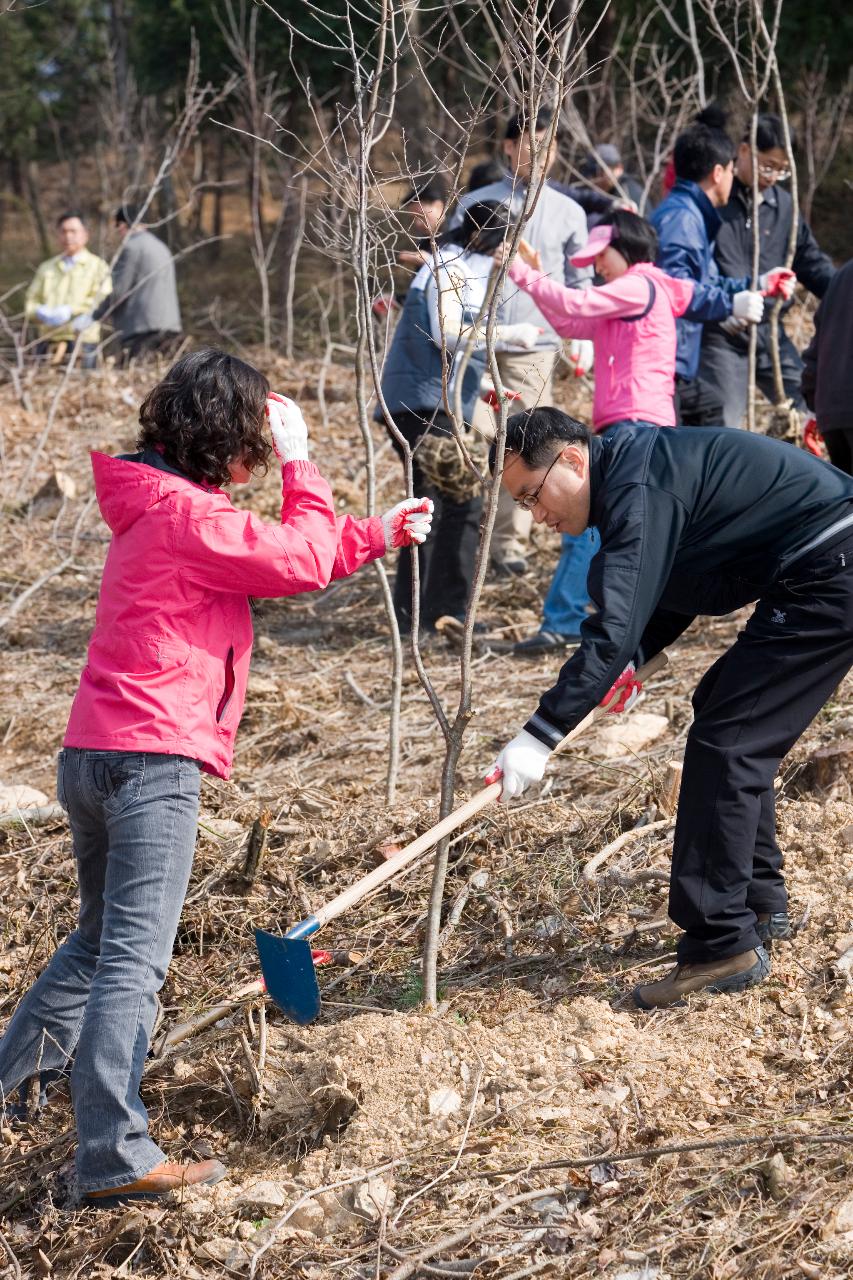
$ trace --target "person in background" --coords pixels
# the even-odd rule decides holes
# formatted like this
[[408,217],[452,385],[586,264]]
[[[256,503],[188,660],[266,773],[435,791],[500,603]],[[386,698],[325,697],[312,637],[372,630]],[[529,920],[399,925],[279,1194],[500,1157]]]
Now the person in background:
[[626,172],[618,146],[608,143],[595,144],[593,151],[589,154],[581,168],[582,176],[590,181],[605,194],[610,194],[616,199],[624,199],[630,201],[639,209],[644,194],[642,184],[632,175]]
[[638,212],[642,204],[646,217],[651,211],[650,201],[646,200],[643,206],[644,190],[638,180],[625,172],[619,149],[613,144],[601,143],[586,157],[579,170],[586,183],[564,184],[553,182],[554,187],[579,203],[586,213],[589,228],[595,227],[608,213],[620,208]]
[[[273,393],[258,369],[222,351],[202,350],[181,357],[141,404],[137,452],[123,456],[91,455],[96,497],[111,534],[91,640],[58,761],[57,795],[68,816],[77,868],[80,903],[78,923],[20,1002],[0,1040],[0,1110],[27,1116],[26,1096],[50,1074],[68,1070],[77,1133],[76,1174],[85,1204],[105,1207],[126,1199],[158,1199],[189,1186],[218,1182],[227,1172],[218,1159],[171,1163],[149,1133],[149,1119],[139,1091],[160,990],[169,962],[195,853],[201,772],[228,779],[246,692],[253,639],[251,597],[275,599],[321,589],[391,549],[428,536],[429,503],[407,498],[380,517],[362,520],[336,515],[333,492],[308,455],[308,430],[297,404]],[[266,469],[275,454],[280,464],[282,497],[279,521],[267,522],[232,504],[226,488]]]
[[[510,327],[523,323],[536,326],[540,332],[533,350],[524,350],[504,342],[498,344],[497,361],[503,387],[517,395],[521,408],[553,402],[553,374],[561,349],[561,340],[530,297],[507,282],[500,304],[499,322]],[[450,225],[459,225],[467,207],[479,201],[502,201],[509,205],[513,219],[521,214],[538,155],[543,183],[556,158],[556,134],[545,150],[553,119],[552,111],[542,108],[532,121],[521,110],[508,119],[503,142],[504,170],[500,179],[461,196]],[[545,184],[540,190],[531,216],[525,227],[525,238],[540,253],[545,274],[561,284],[586,289],[592,282],[591,269],[573,267],[571,257],[587,241],[587,217],[579,204]],[[498,572],[508,575],[523,574],[527,569],[526,553],[531,525],[529,513],[517,509],[502,492],[495,523],[492,545],[492,563]],[[477,407],[474,428],[488,439],[495,434],[495,414],[482,402]],[[570,351],[579,373],[591,368],[592,344],[575,341]]]
[[429,250],[434,237],[438,234],[446,213],[448,202],[448,190],[446,180],[440,175],[435,175],[426,182],[411,189],[401,203],[400,208],[408,222],[408,230],[417,247]]
[[[780,186],[791,177],[782,122],[778,115],[764,114],[758,118],[757,140],[759,251],[759,272],[763,274],[787,257],[793,217],[792,193]],[[703,331],[699,377],[717,387],[723,402],[722,425],[740,428],[746,411],[748,383],[748,330],[734,316],[718,325],[710,325]],[[732,189],[728,202],[718,211],[722,220],[715,239],[714,256],[720,272],[729,277],[751,276],[753,249],[753,168],[750,142],[747,134],[738,147]],[[768,309],[764,321],[758,328],[756,384],[772,404],[777,396],[771,357],[771,323],[777,326],[784,394],[796,409],[806,408],[800,388],[802,361],[782,322],[783,309]],[[823,298],[835,271],[830,258],[822,252],[805,220],[799,214],[795,250],[792,266],[796,280],[818,298]],[[792,279],[786,298],[794,291]]]
[[138,220],[138,211],[131,206],[122,206],[115,212],[115,226],[124,243],[113,267],[111,294],[94,309],[93,319],[110,321],[120,338],[122,363],[126,365],[147,353],[174,351],[181,337],[181,317],[176,284],[174,260],[168,247]]
[[[734,176],[733,145],[724,128],[725,118],[719,108],[708,107],[676,139],[673,155],[676,177],[675,185],[650,218],[660,240],[657,263],[668,275],[696,281],[729,298],[733,320],[750,322],[750,280],[746,274],[739,277],[722,277],[713,254],[714,243],[721,225],[720,209],[728,202]],[[724,388],[699,376],[702,324],[682,317],[677,323],[676,398],[677,422],[687,425],[719,425],[723,419]],[[792,273],[779,269],[767,271],[758,287],[775,291],[785,290]],[[741,303],[732,302],[739,293]]]
[[499,160],[490,159],[474,166],[470,172],[466,189],[467,192],[472,192],[502,180],[505,173],[505,167]]
[[[436,534],[420,558],[420,625],[429,632],[439,617],[464,618],[472,579],[482,505],[481,486],[459,451],[443,398],[446,377],[448,399],[453,406],[458,363],[482,307],[492,266],[492,253],[505,236],[508,224],[506,206],[496,201],[482,201],[465,208],[461,223],[440,236],[435,258],[424,264],[412,281],[381,375],[382,402],[376,408],[375,419],[386,422],[386,413],[413,450],[413,485],[434,500]],[[474,333],[475,345],[462,377],[461,406],[464,423],[470,426],[485,364],[484,343],[486,317]],[[409,634],[413,626],[412,570],[411,553],[405,549],[400,555],[393,595],[395,612],[402,634]],[[497,326],[496,340],[517,349],[533,350],[539,336],[538,325],[525,321]]]
[[833,276],[814,317],[815,331],[811,342],[803,354],[802,394],[806,404],[815,414],[817,431],[822,435],[831,463],[847,473],[853,475],[853,259],[842,266]]
[[79,360],[82,368],[90,369],[95,366],[101,326],[90,315],[101,301],[109,295],[111,287],[110,269],[107,263],[88,249],[89,232],[83,215],[77,211],[67,211],[59,217],[56,224],[61,252],[39,266],[26,292],[25,311],[27,320],[37,326],[38,341],[37,352],[52,359],[60,358],[66,349],[80,339]]
[[[572,258],[576,266],[593,265],[603,284],[584,291],[564,288],[540,274],[538,256],[522,241],[518,258],[510,264],[510,279],[532,295],[540,309],[561,336],[591,338],[595,349],[596,380],[592,417],[596,435],[634,425],[673,427],[676,423],[673,399],[676,355],[676,325],[678,317],[687,316],[701,323],[731,314],[731,300],[718,290],[697,282],[669,277],[654,264],[658,241],[651,223],[633,212],[617,210],[592,229],[587,245]],[[600,541],[593,527],[577,536],[563,533],[561,556],[544,604],[542,629],[514,647],[516,656],[531,657],[579,643],[581,626],[588,613],[587,573]],[[764,308],[761,294],[751,294],[753,320],[758,321]],[[506,248],[498,249],[495,260],[504,261]]]

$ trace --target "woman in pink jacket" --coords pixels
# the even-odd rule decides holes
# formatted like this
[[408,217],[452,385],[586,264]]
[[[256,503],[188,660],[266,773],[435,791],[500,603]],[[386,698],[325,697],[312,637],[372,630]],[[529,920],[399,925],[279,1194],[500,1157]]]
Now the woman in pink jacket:
[[567,288],[542,275],[537,254],[523,241],[509,271],[510,279],[532,297],[539,309],[562,337],[592,339],[595,356],[594,431],[599,432],[624,421],[665,427],[677,425],[673,406],[676,348],[676,319],[682,316],[702,322],[726,319],[733,314],[760,321],[763,305],[760,294],[746,291],[732,298],[697,282],[671,277],[654,265],[657,248],[656,230],[643,217],[627,211],[615,211],[595,226],[586,244],[570,261],[577,267],[593,265],[604,283],[586,290]]
[[[599,434],[629,423],[659,427],[676,425],[673,400],[676,356],[676,318],[683,316],[702,321],[724,319],[732,313],[732,300],[699,283],[670,277],[654,265],[658,242],[653,226],[642,217],[627,211],[615,211],[596,225],[583,248],[571,258],[573,266],[593,265],[604,283],[585,290],[563,287],[542,274],[538,256],[523,240],[509,270],[510,279],[529,294],[560,336],[593,340],[595,379],[592,428]],[[544,603],[542,628],[513,648],[518,657],[536,657],[578,643],[589,600],[586,583],[589,564],[598,546],[598,533],[593,529],[577,538],[563,534],[561,556]],[[735,295],[736,312],[761,317],[760,294]],[[494,257],[502,262],[507,252],[504,246]]]
[[[316,590],[397,546],[424,541],[431,517],[428,501],[407,500],[382,516],[363,520],[335,516],[332,492],[307,453],[307,428],[296,404],[273,394],[260,371],[226,353],[207,350],[183,356],[141,406],[138,453],[126,456],[92,455],[96,493],[103,517],[112,531],[89,651],[59,757],[58,796],[69,816],[80,889],[79,927],[64,941],[17,1009],[0,1044],[0,1106],[24,1083],[23,1091],[72,1065],[71,1086],[78,1140],[76,1158],[79,1189],[93,1205],[164,1194],[186,1184],[215,1182],[226,1172],[218,1160],[171,1164],[148,1134],[148,1117],[138,1092],[160,989],[165,977],[194,855],[201,771],[228,778],[245,693],[252,641],[250,597],[279,597]],[[222,485],[245,482],[268,462],[274,448],[282,467],[281,523],[269,524],[232,505]]]

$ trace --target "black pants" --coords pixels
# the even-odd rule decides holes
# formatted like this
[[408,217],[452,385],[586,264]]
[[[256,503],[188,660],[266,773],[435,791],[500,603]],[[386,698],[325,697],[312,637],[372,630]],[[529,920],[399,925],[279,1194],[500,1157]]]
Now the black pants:
[[713,385],[698,377],[688,379],[678,376],[676,380],[674,401],[677,424],[691,426],[720,426],[723,421],[723,400]]
[[848,474],[853,475],[853,426],[846,428],[826,430],[822,433],[831,463],[838,468]]
[[705,674],[694,694],[695,721],[688,736],[674,841],[669,904],[669,916],[686,931],[677,948],[680,963],[700,963],[736,955],[758,945],[755,914],[786,909],[781,849],[776,841],[773,780],[781,761],[853,665],[853,536],[847,535],[828,550],[816,549],[763,597],[735,643]]
[[[418,466],[417,449],[412,459],[414,495],[431,497],[435,506],[431,537],[418,549],[420,584],[420,622],[423,627],[433,627],[437,618],[446,615],[464,617],[472,581],[479,536],[479,525],[483,502],[481,494],[462,502],[453,501],[425,482]],[[395,613],[402,633],[410,632],[412,622],[412,549],[401,548],[393,594]],[[413,449],[426,430],[428,424],[419,414],[399,413],[394,416],[395,424]],[[439,412],[435,415],[429,430],[451,435],[446,416]]]
[[[711,329],[703,335],[699,378],[717,389],[724,411],[716,424],[734,428],[741,427],[746,412],[748,396],[748,339],[730,339],[721,332]],[[806,407],[801,392],[802,359],[781,324],[779,330],[779,352],[784,394],[800,411]],[[756,386],[772,405],[776,400],[776,389],[771,352],[769,323],[758,326],[756,357]]]

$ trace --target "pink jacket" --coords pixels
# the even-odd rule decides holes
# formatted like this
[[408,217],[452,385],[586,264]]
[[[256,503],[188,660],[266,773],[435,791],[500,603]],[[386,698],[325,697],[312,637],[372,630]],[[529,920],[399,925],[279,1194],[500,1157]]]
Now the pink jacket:
[[676,424],[673,403],[676,351],[676,318],[687,311],[693,299],[693,281],[672,278],[651,263],[635,264],[617,281],[585,290],[573,289],[557,284],[516,258],[510,269],[510,278],[530,295],[549,322],[562,337],[593,339],[595,354],[595,382],[593,421],[596,432],[621,419],[640,420],[667,427]]
[[200,760],[207,771],[227,779],[231,768],[235,735],[243,709],[253,637],[249,597],[281,597],[325,587],[332,577],[344,577],[386,551],[381,519],[335,518],[331,489],[312,462],[289,462],[282,467],[281,525],[270,524],[234,507],[226,493],[142,463],[93,453],[92,462],[99,508],[113,534],[105,564],[94,630],[63,744],[68,747],[179,754]]

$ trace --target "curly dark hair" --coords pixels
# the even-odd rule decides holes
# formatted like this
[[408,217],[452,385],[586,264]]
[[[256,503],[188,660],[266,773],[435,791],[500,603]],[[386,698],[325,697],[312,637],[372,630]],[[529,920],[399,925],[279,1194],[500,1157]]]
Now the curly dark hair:
[[250,472],[265,472],[273,449],[264,429],[265,404],[271,387],[266,377],[249,364],[220,350],[204,349],[183,355],[144,399],[140,409],[140,427],[136,448],[159,448],[167,461],[196,483],[219,486],[230,482],[229,463],[242,462]]

